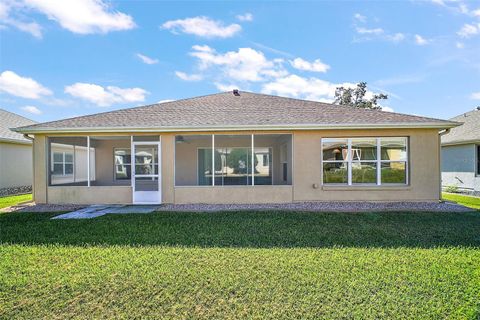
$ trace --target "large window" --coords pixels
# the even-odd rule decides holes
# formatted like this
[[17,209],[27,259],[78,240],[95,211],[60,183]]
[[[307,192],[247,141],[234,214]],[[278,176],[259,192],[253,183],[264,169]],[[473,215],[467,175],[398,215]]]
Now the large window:
[[74,157],[73,150],[70,152],[64,152],[66,151],[58,152],[53,152],[53,163],[52,174],[55,175],[59,175],[64,176],[69,175],[73,175]]
[[175,141],[175,186],[208,186],[255,185],[288,185],[292,183],[291,173],[292,169],[292,139],[290,134],[259,134],[255,135],[177,135]]
[[407,168],[408,164],[407,145],[407,137],[383,137],[381,138],[328,138],[322,139],[322,148],[323,184],[330,184],[359,185],[372,185],[403,184],[407,184]]

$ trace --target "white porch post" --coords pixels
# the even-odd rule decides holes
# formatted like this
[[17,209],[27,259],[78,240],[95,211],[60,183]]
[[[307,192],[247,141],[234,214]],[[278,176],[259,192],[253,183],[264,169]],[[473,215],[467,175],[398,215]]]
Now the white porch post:
[[377,154],[377,185],[381,185],[381,140],[380,138],[376,138]]
[[159,139],[157,153],[158,161],[157,159],[158,173],[157,180],[158,180],[159,200],[160,203],[164,202],[162,200],[163,195],[162,194],[162,137],[160,134]]
[[133,189],[134,187],[134,176],[135,166],[134,162],[135,158],[134,155],[134,151],[133,136],[131,136],[131,149],[130,147],[131,153],[131,164],[130,162],[131,168],[131,185]]
[[90,136],[87,136],[87,187],[90,187],[90,179],[91,181],[90,174]]
[[252,181],[251,185],[253,186],[255,185],[254,180],[254,169],[255,171],[254,160],[255,157],[254,152],[254,134],[251,134],[251,169],[252,167],[251,176]]
[[215,186],[215,166],[214,168],[215,162],[215,136],[216,135],[212,134],[212,171],[212,186]]
[[347,157],[347,164],[348,162],[347,169],[348,185],[352,185],[352,172],[353,168],[352,167],[353,163],[352,158],[353,160],[352,149],[352,143],[351,139],[348,139],[347,146],[348,146]]

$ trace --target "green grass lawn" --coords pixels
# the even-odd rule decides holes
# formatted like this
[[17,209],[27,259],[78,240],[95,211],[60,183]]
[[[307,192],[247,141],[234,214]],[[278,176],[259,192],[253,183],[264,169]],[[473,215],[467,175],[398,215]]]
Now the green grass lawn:
[[464,213],[365,213],[351,214],[331,213],[271,212],[162,213],[143,215],[109,215],[91,220],[49,220],[54,214],[7,213],[0,216],[0,318],[171,318],[236,319],[241,318],[274,319],[317,318],[386,319],[478,319],[480,312],[480,212]]
[[475,197],[457,194],[447,193],[442,193],[442,198],[445,200],[455,202],[462,205],[476,209],[480,209],[480,197]]
[[27,201],[31,201],[32,199],[32,194],[25,194],[23,195],[16,195],[12,196],[0,197],[0,209],[7,207],[9,207],[17,204],[21,202]]

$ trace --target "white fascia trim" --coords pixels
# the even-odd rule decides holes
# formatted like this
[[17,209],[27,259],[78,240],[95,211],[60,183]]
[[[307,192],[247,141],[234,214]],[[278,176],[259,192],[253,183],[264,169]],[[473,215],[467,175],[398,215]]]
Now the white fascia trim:
[[324,124],[286,125],[243,125],[221,126],[187,126],[165,127],[106,127],[58,128],[41,128],[23,129],[19,128],[15,129],[16,132],[33,134],[38,133],[60,133],[99,132],[111,133],[124,132],[187,132],[210,131],[249,131],[253,130],[258,131],[287,130],[334,130],[357,129],[381,129],[404,128],[446,129],[458,126],[458,124],[453,123],[424,122],[426,123],[402,123],[370,124]]
[[480,139],[470,139],[472,140],[454,141],[443,143],[441,145],[442,147],[445,146],[465,145],[466,144],[480,144]]
[[32,145],[32,142],[27,140],[23,141],[25,140],[10,139],[6,138],[0,138],[0,142],[15,144],[30,145]]

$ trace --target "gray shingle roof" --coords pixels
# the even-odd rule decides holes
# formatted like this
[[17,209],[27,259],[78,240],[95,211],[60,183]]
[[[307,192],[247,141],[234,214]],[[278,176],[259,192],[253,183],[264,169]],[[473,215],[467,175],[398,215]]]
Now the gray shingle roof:
[[31,143],[31,141],[24,138],[22,134],[10,130],[10,128],[15,128],[21,126],[25,126],[35,124],[36,122],[11,112],[7,111],[3,109],[0,109],[0,141],[8,141],[26,143]]
[[442,136],[442,144],[459,144],[469,142],[476,143],[480,142],[480,110],[474,110],[455,117],[450,120],[464,123],[461,126],[451,129],[450,133]]
[[440,128],[452,127],[458,124],[449,121],[375,110],[366,110],[323,103],[247,92],[240,92],[240,96],[236,96],[231,92],[221,93],[127,109],[125,109],[39,124],[17,129],[22,132],[83,131],[122,131],[143,129],[164,131],[233,129],[250,128],[262,129],[307,127],[311,128],[332,127],[381,126],[390,127],[413,126],[436,127]]

